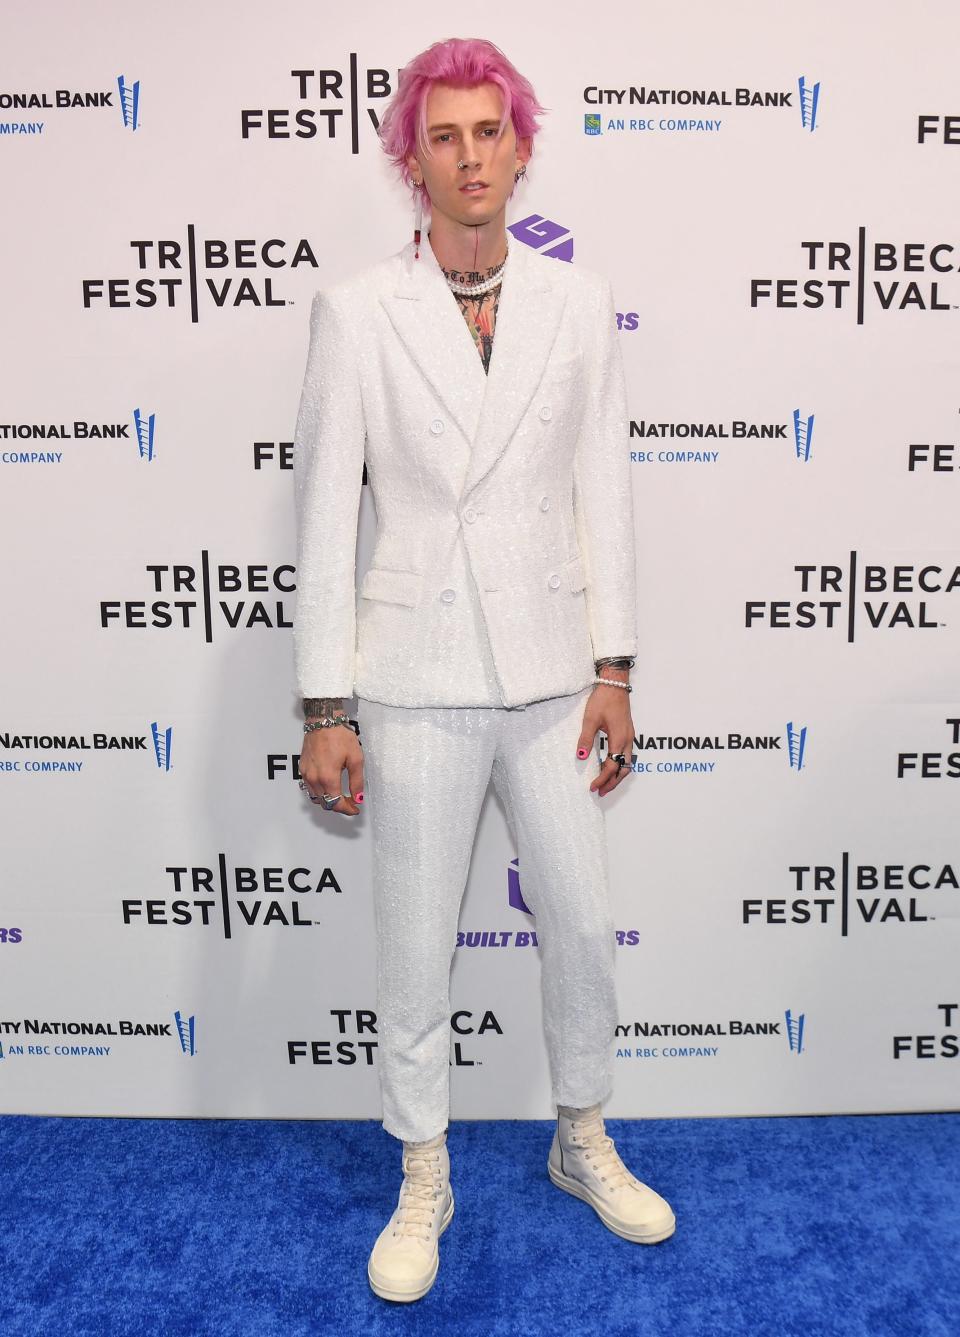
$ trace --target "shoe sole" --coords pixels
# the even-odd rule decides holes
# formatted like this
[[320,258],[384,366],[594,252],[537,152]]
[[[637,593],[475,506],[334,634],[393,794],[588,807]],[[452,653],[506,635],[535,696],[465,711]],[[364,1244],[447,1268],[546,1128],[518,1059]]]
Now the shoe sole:
[[[438,1274],[439,1262],[439,1250],[431,1273],[426,1283],[416,1290],[398,1290],[375,1280],[368,1260],[368,1280],[371,1287],[376,1294],[382,1298],[399,1302],[411,1302],[423,1297],[431,1288]],[[448,1226],[454,1213],[454,1202],[453,1193],[451,1188],[449,1208],[442,1219],[438,1232],[438,1239]]]
[[625,1239],[635,1243],[652,1244],[660,1242],[672,1236],[676,1228],[675,1217],[669,1226],[657,1232],[632,1233],[621,1225],[594,1198],[583,1185],[561,1173],[548,1161],[547,1166],[550,1179],[558,1187],[592,1206],[604,1223],[612,1232]]

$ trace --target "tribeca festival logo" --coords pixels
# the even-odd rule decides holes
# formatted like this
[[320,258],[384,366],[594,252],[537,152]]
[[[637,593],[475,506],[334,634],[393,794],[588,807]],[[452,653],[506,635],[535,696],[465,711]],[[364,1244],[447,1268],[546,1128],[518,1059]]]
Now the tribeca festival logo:
[[934,1011],[939,1014],[935,1019],[933,1032],[923,1034],[899,1034],[893,1036],[891,1057],[895,1060],[911,1058],[919,1060],[935,1060],[941,1058],[955,1059],[960,1057],[960,1036],[957,1032],[957,1016],[960,1012],[960,1003],[938,1003]]
[[950,300],[948,293],[956,295],[956,284],[945,287],[945,276],[955,275],[960,265],[958,247],[952,242],[892,242],[886,239],[868,245],[865,225],[858,228],[856,243],[834,240],[801,241],[800,248],[808,278],[752,278],[748,284],[751,309],[772,303],[777,310],[832,310],[838,312],[855,311],[856,324],[863,325],[868,312],[892,313],[905,312],[939,313],[957,310],[957,303]]
[[917,143],[923,145],[933,142],[948,146],[960,146],[960,115],[919,114],[917,120]]
[[[21,757],[20,753],[65,753],[91,751],[113,753],[132,752],[149,754],[146,734],[119,735],[96,732],[90,735],[82,733],[16,733],[1,731],[0,740],[0,774],[80,774],[87,763],[82,759],[51,757]],[[164,729],[155,721],[149,726],[156,766],[161,770],[169,771],[173,726]]]
[[[799,110],[800,128],[811,133],[816,129],[821,85],[801,75],[798,79],[795,104],[793,90],[760,91],[746,87],[726,88],[688,88],[641,86],[610,88],[591,85],[584,88],[583,99],[587,105],[604,106],[621,110],[626,107],[679,108],[709,108]],[[641,117],[608,116],[605,121],[602,112],[584,112],[583,129],[587,136],[635,132],[712,134],[720,132],[728,122],[726,116],[659,114],[655,113]]]
[[[79,110],[85,112],[98,109],[110,109],[119,104],[123,126],[134,131],[139,127],[140,81],[129,82],[122,74],[117,79],[119,102],[115,105],[113,90],[76,92],[69,89],[57,89],[53,91],[0,91],[0,112],[46,110]],[[19,118],[0,120],[0,135],[41,135],[47,126],[45,120]]]
[[[456,944],[457,948],[537,948],[539,944],[536,929],[532,927],[526,929],[503,929],[491,928],[472,930],[458,930]],[[507,904],[510,909],[526,915],[531,921],[536,917],[522,896],[520,884],[519,859],[515,856],[507,865]],[[639,929],[615,929],[616,946],[621,947],[639,945]]]
[[215,625],[233,630],[290,629],[293,625],[283,596],[295,593],[295,566],[288,564],[211,564],[209,550],[201,549],[199,566],[192,563],[151,563],[144,566],[157,599],[110,598],[99,601],[100,628],[128,630],[148,627],[159,630],[197,630],[202,626],[205,642],[212,643]]
[[226,940],[234,937],[234,928],[269,928],[330,927],[330,920],[323,914],[330,891],[340,896],[344,892],[330,866],[315,874],[309,867],[254,867],[228,865],[226,853],[218,852],[216,867],[173,865],[163,868],[164,879],[156,895],[121,899],[121,916],[124,926],[143,925],[153,928],[192,927],[218,929]]
[[665,1040],[716,1039],[786,1037],[788,1051],[797,1054],[803,1052],[803,1035],[805,1014],[785,1009],[783,1024],[778,1020],[750,1020],[739,1018],[711,1021],[672,1022],[667,1020],[622,1022],[615,1026],[615,1036],[640,1040],[647,1043],[618,1046],[615,1057],[619,1059],[660,1059],[717,1058],[721,1049],[721,1044],[683,1043],[661,1043]]
[[275,108],[243,108],[240,113],[240,134],[244,141],[258,136],[271,140],[298,139],[336,141],[348,130],[352,155],[360,153],[362,113],[369,124],[366,128],[366,144],[374,147],[380,122],[377,113],[395,86],[388,69],[362,66],[356,52],[349,52],[347,68],[297,69],[286,72],[293,81],[293,104]]
[[[287,1063],[295,1067],[305,1061],[312,1066],[373,1066],[378,1045],[377,1034],[377,1014],[372,1008],[329,1008],[335,1038],[287,1040],[286,1045]],[[502,1037],[505,1029],[492,1009],[476,1012],[466,1009],[457,1009],[450,1016],[451,1042],[449,1061],[451,1067],[483,1066],[483,1059],[476,1057],[479,1039],[485,1047],[487,1042],[483,1037]],[[466,1047],[465,1038],[471,1038],[470,1049]]]
[[747,599],[744,603],[744,627],[748,630],[845,631],[847,642],[853,642],[860,631],[935,631],[948,625],[936,617],[935,610],[943,605],[944,597],[960,590],[960,564],[861,562],[858,550],[851,550],[846,564],[795,564],[792,569],[800,598]]
[[189,307],[191,323],[199,323],[201,310],[221,310],[246,306],[258,309],[288,306],[288,300],[275,292],[274,284],[285,271],[304,265],[315,270],[318,262],[308,239],[205,238],[197,235],[196,225],[190,223],[186,226],[184,239],[134,239],[128,243],[136,259],[133,275],[81,278],[81,295],[83,310],[124,310],[133,307],[172,310]]
[[906,467],[908,473],[930,473],[944,476],[960,471],[960,451],[956,440],[946,441],[929,441],[908,443],[906,451]]
[[952,751],[936,750],[924,750],[898,751],[896,759],[896,778],[900,780],[909,779],[922,781],[960,778],[960,717],[948,717],[943,721],[947,730],[947,746],[956,749]]
[[[645,441],[710,442],[756,441],[789,442],[792,446],[791,457],[806,463],[810,459],[813,433],[814,415],[802,416],[800,409],[794,409],[790,421],[767,422],[739,419],[699,422],[630,420],[630,437]],[[701,449],[698,445],[633,450],[629,453],[633,463],[716,464],[721,456],[721,449]]]
[[792,930],[835,930],[843,938],[863,929],[887,933],[936,921],[938,910],[950,918],[960,913],[960,867],[937,860],[894,863],[854,863],[850,851],[843,850],[838,863],[798,863],[787,865],[785,890],[758,897],[743,897],[740,903],[740,921],[742,926]]
[[[253,471],[272,476],[277,472],[283,473],[292,471],[294,467],[294,457],[295,443],[290,438],[276,440],[256,440],[250,443],[250,464]],[[366,460],[364,460],[361,477],[361,486],[366,486],[368,482],[368,474]]]

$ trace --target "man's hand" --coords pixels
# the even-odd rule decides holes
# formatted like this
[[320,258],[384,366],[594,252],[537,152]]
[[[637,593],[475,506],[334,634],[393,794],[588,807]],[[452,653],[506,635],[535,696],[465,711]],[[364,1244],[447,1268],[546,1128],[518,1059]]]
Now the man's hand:
[[[591,752],[597,731],[603,729],[608,739],[608,754],[598,774],[590,783],[590,791],[597,790],[602,797],[608,794],[632,772],[631,763],[634,735],[634,727],[629,704],[629,693],[621,687],[597,684],[589,697],[585,707],[582,731],[578,743],[578,752]],[[628,679],[629,671],[605,667],[602,675],[624,682]],[[618,763],[610,758],[615,753],[623,753],[627,760],[626,766],[618,769]]]
[[[350,815],[357,815],[361,809],[353,796],[363,794],[364,768],[362,748],[352,728],[346,724],[312,730],[305,734],[299,764],[300,774],[310,793],[318,799],[323,794],[341,794],[341,799],[330,811]],[[349,793],[342,795],[342,770],[348,770]]]

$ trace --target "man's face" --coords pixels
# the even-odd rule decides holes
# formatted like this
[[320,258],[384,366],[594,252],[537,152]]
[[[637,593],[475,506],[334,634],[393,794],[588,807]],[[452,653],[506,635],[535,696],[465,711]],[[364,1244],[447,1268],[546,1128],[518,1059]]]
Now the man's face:
[[[470,88],[454,88],[438,82],[429,91],[426,104],[427,139],[431,152],[410,156],[408,163],[415,175],[422,173],[430,198],[431,209],[465,225],[487,223],[503,210],[514,185],[516,167],[530,155],[527,141],[518,146],[512,120],[508,119],[502,135],[496,136],[502,108],[502,95],[495,85],[486,83]],[[473,190],[463,189],[466,182],[476,180],[486,183],[485,187]],[[467,162],[467,168],[457,169],[459,161]]]

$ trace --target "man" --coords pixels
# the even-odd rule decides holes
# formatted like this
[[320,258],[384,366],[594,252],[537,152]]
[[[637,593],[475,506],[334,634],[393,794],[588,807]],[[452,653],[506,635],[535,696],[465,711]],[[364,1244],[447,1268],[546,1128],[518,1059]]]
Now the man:
[[[634,1242],[658,1243],[676,1228],[670,1204],[626,1170],[599,1111],[612,1086],[615,938],[608,891],[604,817],[598,802],[628,776],[634,731],[627,680],[636,650],[635,556],[625,390],[610,283],[596,274],[549,260],[507,237],[505,205],[530,160],[540,107],[531,87],[496,47],[482,40],[436,43],[406,66],[379,130],[384,149],[416,194],[415,237],[401,252],[317,294],[294,448],[299,536],[295,658],[306,718],[300,781],[313,801],[349,816],[370,798],[378,971],[378,1060],[385,1129],[403,1141],[403,1180],[397,1207],[372,1247],[367,1276],[376,1294],[401,1302],[425,1295],[438,1273],[438,1238],[454,1214],[448,1153],[450,974],[460,907],[481,804],[491,776],[503,799],[540,945],[543,1012],[557,1122],[547,1166],[553,1183],[592,1205],[609,1229]],[[358,504],[364,459],[378,517],[376,546],[356,604],[355,555]],[[591,746],[602,729],[610,753],[592,780],[588,771]],[[357,696],[359,743],[341,706]],[[431,208],[429,234],[419,228],[423,201]]]

